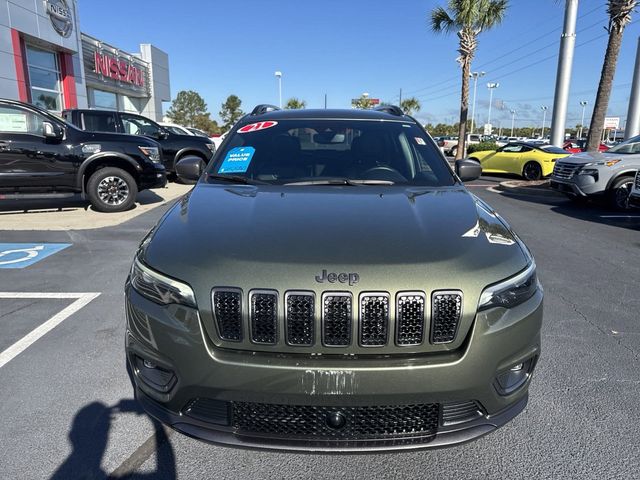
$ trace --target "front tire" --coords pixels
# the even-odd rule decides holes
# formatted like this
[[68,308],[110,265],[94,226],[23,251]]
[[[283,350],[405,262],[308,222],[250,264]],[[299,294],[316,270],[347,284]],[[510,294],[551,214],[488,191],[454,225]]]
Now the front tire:
[[531,161],[524,165],[522,175],[525,179],[529,181],[534,181],[542,179],[542,168],[537,162]]
[[130,209],[134,204],[138,191],[137,185],[133,177],[127,172],[119,168],[113,167],[106,167],[98,170],[92,174],[87,183],[87,195],[93,208],[98,211],[107,213],[124,211]]
[[457,155],[458,148],[459,147],[455,146],[451,149],[451,156],[456,157]]
[[632,177],[624,177],[615,181],[608,192],[609,203],[611,207],[615,208],[617,210],[624,211],[629,210],[628,200],[634,181]]

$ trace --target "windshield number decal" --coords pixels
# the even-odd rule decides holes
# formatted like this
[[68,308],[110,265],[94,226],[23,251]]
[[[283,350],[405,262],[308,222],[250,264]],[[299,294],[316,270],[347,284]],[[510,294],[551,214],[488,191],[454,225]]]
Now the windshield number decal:
[[274,121],[262,121],[264,122],[259,122],[243,126],[237,132],[241,134],[254,132],[267,129],[276,126],[278,122]]

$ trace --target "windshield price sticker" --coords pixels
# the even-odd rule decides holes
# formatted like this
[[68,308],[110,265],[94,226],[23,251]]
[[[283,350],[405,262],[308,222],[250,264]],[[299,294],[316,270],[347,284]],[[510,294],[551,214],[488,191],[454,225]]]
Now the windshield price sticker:
[[419,137],[414,137],[417,144],[420,145],[426,145],[426,143],[423,138]]
[[218,172],[219,173],[244,173],[247,171],[256,150],[252,147],[248,146],[246,147],[235,147],[228,152]]
[[270,128],[276,126],[278,122],[274,121],[262,121],[264,122],[259,122],[247,125],[239,129],[237,132],[241,134],[254,132]]

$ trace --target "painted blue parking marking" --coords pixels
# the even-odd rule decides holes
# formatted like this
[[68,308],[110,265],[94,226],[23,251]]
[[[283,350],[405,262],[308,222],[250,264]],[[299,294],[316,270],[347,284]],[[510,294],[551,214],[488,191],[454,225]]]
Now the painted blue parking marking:
[[21,269],[34,264],[72,245],[67,243],[0,243],[0,269]]

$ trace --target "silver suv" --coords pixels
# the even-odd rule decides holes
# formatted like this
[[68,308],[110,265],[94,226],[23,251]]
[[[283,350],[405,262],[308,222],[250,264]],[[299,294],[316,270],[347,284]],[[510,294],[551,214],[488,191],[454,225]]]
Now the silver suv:
[[557,161],[550,182],[551,188],[563,193],[574,199],[583,199],[589,197],[604,196],[611,206],[620,210],[625,210],[629,208],[629,197],[636,173],[640,168],[640,136],[636,136],[616,146],[605,152],[585,152],[569,156]]
[[640,169],[636,174],[635,179],[629,198],[629,203],[628,201],[630,207],[640,208]]

